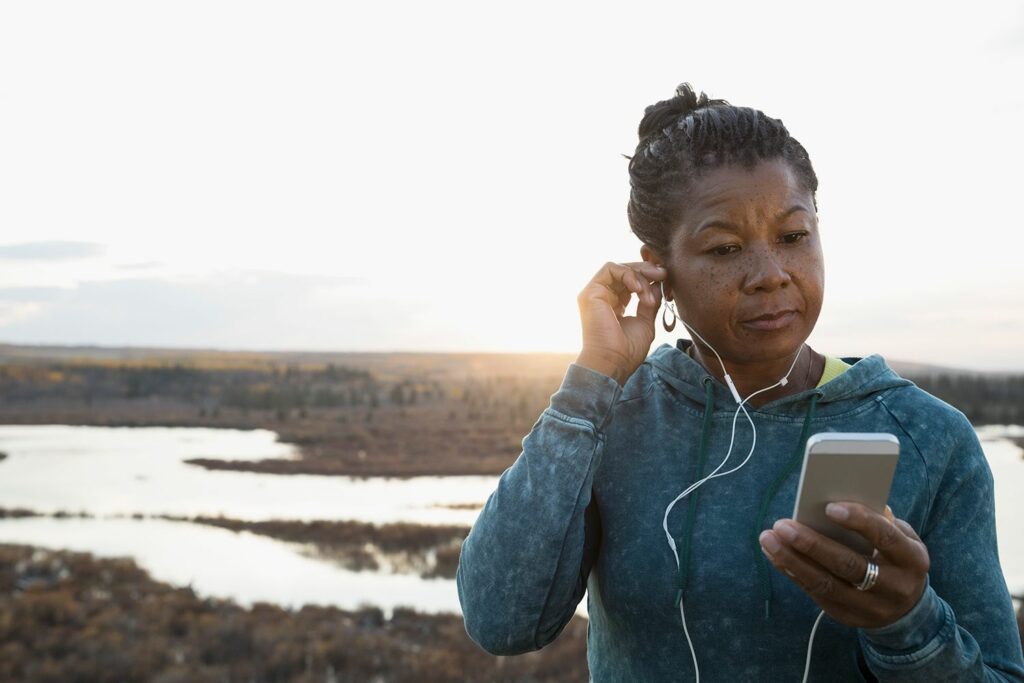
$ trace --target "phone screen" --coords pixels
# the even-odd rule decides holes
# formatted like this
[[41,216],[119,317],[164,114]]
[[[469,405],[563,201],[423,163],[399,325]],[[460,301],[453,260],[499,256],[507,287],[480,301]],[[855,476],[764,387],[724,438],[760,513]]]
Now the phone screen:
[[793,518],[817,531],[866,555],[872,555],[874,548],[863,536],[835,523],[825,515],[825,507],[829,502],[850,501],[860,503],[880,513],[885,510],[899,453],[899,441],[894,435],[886,433],[850,433],[824,432],[812,436],[808,440],[798,488]]

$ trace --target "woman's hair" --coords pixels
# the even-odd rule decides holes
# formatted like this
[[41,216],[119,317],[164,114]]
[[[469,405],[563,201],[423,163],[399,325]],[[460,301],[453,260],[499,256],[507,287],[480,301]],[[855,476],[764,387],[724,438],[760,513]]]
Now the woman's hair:
[[780,159],[787,161],[810,192],[816,209],[817,178],[805,149],[788,131],[780,120],[769,117],[759,110],[731,105],[724,99],[710,99],[703,91],[698,98],[689,83],[682,83],[676,89],[675,97],[647,106],[638,130],[639,142],[629,164],[631,190],[627,213],[631,228],[635,235],[662,255],[668,255],[671,237],[689,200],[693,182],[708,171],[726,164],[737,164],[749,170],[759,162]]

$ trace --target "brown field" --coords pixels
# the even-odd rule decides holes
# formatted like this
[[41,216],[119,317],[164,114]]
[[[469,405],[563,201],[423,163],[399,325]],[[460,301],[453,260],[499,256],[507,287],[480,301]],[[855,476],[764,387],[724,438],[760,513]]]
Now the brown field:
[[419,683],[485,681],[506,682],[587,682],[586,656],[587,622],[576,615],[554,643],[538,651],[512,657],[496,657],[482,650],[467,637],[461,616],[424,614],[408,609],[396,609],[389,620],[376,607],[352,611],[309,605],[293,611],[261,602],[247,609],[229,601],[198,597],[188,588],[175,588],[153,580],[129,559],[98,559],[88,554],[49,551],[26,546],[0,545],[0,680],[30,683],[219,683],[223,681],[284,681],[295,683],[334,681],[378,681]]

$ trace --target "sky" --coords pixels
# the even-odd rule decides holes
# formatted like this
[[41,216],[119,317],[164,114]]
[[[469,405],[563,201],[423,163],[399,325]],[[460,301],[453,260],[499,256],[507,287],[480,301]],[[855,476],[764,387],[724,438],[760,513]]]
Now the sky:
[[[1024,153],[1024,6],[1017,2],[796,3],[390,2],[372,3],[232,1],[42,2],[0,4],[0,343],[185,347],[249,350],[579,352],[581,333],[577,295],[606,261],[639,261],[640,241],[628,230],[628,162],[645,105],[670,97],[679,82],[780,119],[809,152],[819,179],[818,208],[826,268],[825,303],[809,344],[827,355],[883,357],[972,369],[1024,371],[1024,217],[1019,204]],[[677,338],[659,325],[653,348]]]

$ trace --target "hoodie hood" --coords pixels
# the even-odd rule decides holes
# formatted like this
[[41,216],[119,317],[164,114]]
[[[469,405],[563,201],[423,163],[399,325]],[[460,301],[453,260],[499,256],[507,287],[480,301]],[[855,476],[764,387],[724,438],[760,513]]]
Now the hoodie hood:
[[[852,366],[837,377],[821,386],[778,399],[757,408],[747,406],[749,412],[768,419],[774,418],[802,420],[807,409],[807,402],[813,393],[818,395],[816,413],[820,416],[836,415],[853,409],[868,396],[891,388],[914,384],[909,380],[901,377],[889,367],[881,355],[873,354],[865,358],[841,357]],[[674,346],[664,342],[644,361],[650,365],[652,373],[677,393],[695,404],[695,409],[702,410],[706,403],[705,381],[713,385],[713,403],[724,411],[735,411],[736,403],[729,389],[712,375],[698,362],[687,354],[687,348],[692,344],[692,340],[680,338]]]

